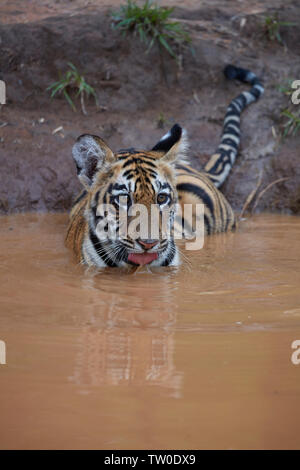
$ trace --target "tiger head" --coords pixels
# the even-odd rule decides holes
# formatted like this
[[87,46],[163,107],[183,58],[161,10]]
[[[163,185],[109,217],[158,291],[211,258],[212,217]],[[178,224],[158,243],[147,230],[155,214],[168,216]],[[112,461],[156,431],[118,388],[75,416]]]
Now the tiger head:
[[[100,137],[87,134],[79,136],[73,148],[73,155],[77,168],[79,178],[87,193],[85,216],[88,226],[81,252],[86,262],[97,266],[119,266],[138,265],[165,266],[178,264],[178,253],[172,232],[178,197],[176,186],[175,165],[185,160],[187,141],[184,132],[177,124],[148,152],[131,148],[114,153]],[[146,215],[139,224],[136,232],[129,230],[130,224],[134,225],[141,206],[146,209]],[[162,219],[169,235],[165,236]],[[153,217],[152,209],[156,209],[156,217]],[[147,224],[146,234],[144,229]]]

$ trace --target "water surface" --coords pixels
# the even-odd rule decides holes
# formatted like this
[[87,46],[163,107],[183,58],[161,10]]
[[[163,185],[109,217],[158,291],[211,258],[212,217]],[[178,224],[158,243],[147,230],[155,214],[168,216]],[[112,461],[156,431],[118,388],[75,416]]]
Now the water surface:
[[0,339],[6,342],[7,365],[0,365],[0,448],[83,448],[130,449],[300,448],[300,367],[291,362],[291,343],[300,337],[300,217],[260,215],[242,222],[238,232],[206,238],[204,250],[185,252],[183,264],[178,268],[161,268],[153,272],[139,271],[134,275],[112,269],[96,274],[76,265],[63,245],[67,222],[67,215],[30,215],[1,217],[0,236]]

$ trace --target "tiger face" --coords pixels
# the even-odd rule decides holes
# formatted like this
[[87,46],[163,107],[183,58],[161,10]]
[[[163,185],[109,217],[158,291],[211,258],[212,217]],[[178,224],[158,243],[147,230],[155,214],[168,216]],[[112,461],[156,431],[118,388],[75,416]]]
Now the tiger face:
[[100,267],[107,266],[149,265],[154,266],[178,265],[178,254],[172,233],[178,198],[176,187],[175,165],[185,158],[186,142],[184,131],[176,124],[167,135],[161,139],[151,151],[140,151],[132,148],[114,153],[100,137],[89,135],[81,135],[73,147],[73,155],[77,168],[79,178],[87,193],[87,202],[84,213],[87,224],[87,229],[82,248],[82,254],[86,263]]

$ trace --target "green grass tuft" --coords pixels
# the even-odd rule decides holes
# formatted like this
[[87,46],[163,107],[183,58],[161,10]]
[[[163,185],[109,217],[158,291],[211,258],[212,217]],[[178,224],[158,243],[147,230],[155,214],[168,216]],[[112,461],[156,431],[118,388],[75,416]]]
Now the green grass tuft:
[[80,75],[76,67],[70,62],[68,62],[69,68],[65,74],[61,76],[59,80],[50,85],[47,89],[47,91],[51,91],[51,99],[57,94],[62,94],[65,98],[74,111],[76,111],[76,106],[71,98],[69,92],[71,88],[77,90],[75,97],[80,97],[82,112],[85,114],[87,114],[85,106],[85,96],[88,97],[91,95],[95,98],[96,105],[97,103],[97,98],[95,90],[89,85],[87,83],[82,75]]
[[278,13],[277,13],[272,16],[265,17],[263,21],[263,25],[267,38],[271,41],[276,41],[283,45],[284,45],[284,43],[281,36],[280,31],[282,27],[297,26],[297,23],[280,21]]
[[295,136],[298,132],[300,128],[300,109],[298,112],[294,113],[289,110],[290,109],[286,109],[281,112],[281,115],[286,117],[287,119],[285,123],[283,125],[284,130],[283,131],[283,138],[285,138],[290,135],[291,135]]
[[133,0],[127,0],[127,4],[122,6],[118,12],[112,13],[114,22],[113,27],[122,31],[125,35],[130,32],[138,36],[141,41],[147,45],[147,52],[152,48],[154,44],[158,44],[159,48],[165,49],[174,59],[179,60],[176,50],[176,46],[183,45],[191,43],[191,37],[183,28],[181,24],[177,21],[173,21],[169,18],[175,8],[161,7],[152,2],[152,0],[147,0],[141,7]]
[[300,129],[300,105],[293,104],[291,99],[291,95],[295,92],[295,88],[291,85],[296,81],[292,79],[287,79],[286,83],[282,84],[278,87],[279,91],[289,97],[289,105],[279,114],[285,118],[281,125],[282,130],[281,134],[283,139],[287,138],[289,136],[295,136]]

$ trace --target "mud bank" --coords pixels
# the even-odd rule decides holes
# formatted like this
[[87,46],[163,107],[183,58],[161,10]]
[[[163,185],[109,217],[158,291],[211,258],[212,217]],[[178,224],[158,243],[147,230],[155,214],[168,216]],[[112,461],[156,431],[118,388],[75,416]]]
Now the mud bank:
[[[1,9],[0,36],[1,40],[0,73],[7,86],[7,104],[2,106],[0,112],[0,146],[1,162],[0,185],[0,214],[33,210],[45,210],[56,211],[68,209],[79,187],[71,156],[71,147],[77,136],[86,132],[100,135],[115,149],[134,146],[141,148],[150,148],[173,123],[178,122],[187,129],[190,138],[192,163],[199,169],[205,163],[218,144],[224,113],[228,102],[241,91],[243,86],[225,81],[221,70],[227,62],[234,63],[251,69],[263,78],[266,88],[264,99],[244,112],[242,120],[242,138],[240,156],[230,177],[224,186],[223,191],[236,210],[240,210],[248,195],[256,185],[259,174],[263,171],[262,188],[278,178],[289,178],[270,189],[260,201],[256,210],[281,211],[296,214],[300,212],[300,176],[299,151],[300,137],[292,137],[280,144],[273,133],[279,129],[281,111],[287,104],[287,98],[277,89],[285,78],[300,78],[300,28],[288,28],[281,30],[286,47],[274,42],[270,42],[262,35],[261,18],[279,11],[283,21],[299,22],[300,6],[294,1],[283,3],[274,1],[270,7],[261,2],[220,2],[181,2],[172,15],[184,22],[193,39],[194,56],[189,50],[183,52],[181,70],[177,67],[173,59],[165,55],[164,60],[167,84],[163,76],[158,51],[154,48],[147,54],[136,38],[124,38],[111,29],[111,19],[106,2],[92,2],[88,8],[83,8],[80,1],[76,0],[48,13],[44,1],[25,22],[22,2],[13,1],[14,11],[5,2]],[[74,63],[92,86],[96,89],[100,105],[98,110],[92,100],[87,103],[88,116],[83,116],[79,105],[76,114],[62,98],[51,99],[45,89],[58,78],[59,72],[65,71],[67,62]]]

